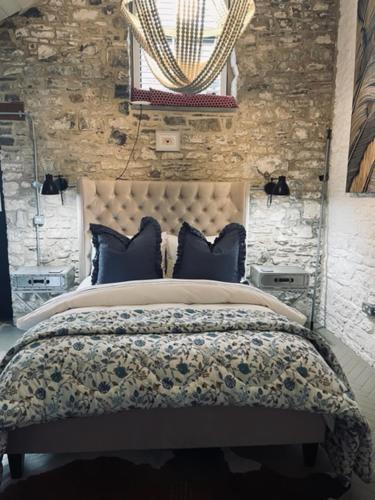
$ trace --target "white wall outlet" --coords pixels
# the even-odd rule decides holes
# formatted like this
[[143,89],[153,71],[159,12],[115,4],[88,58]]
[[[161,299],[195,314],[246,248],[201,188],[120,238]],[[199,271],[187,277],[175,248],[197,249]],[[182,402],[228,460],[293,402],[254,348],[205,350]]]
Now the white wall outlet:
[[45,222],[45,220],[44,215],[35,215],[33,221],[35,226],[43,226]]

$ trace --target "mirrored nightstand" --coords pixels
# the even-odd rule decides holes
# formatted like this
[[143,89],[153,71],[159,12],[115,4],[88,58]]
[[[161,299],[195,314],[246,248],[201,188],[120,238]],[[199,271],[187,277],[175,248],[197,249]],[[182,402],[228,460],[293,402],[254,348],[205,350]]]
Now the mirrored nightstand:
[[294,266],[286,266],[268,265],[251,265],[250,272],[248,279],[249,283],[263,291],[271,294],[288,305],[294,307],[307,316],[309,316],[311,307],[311,294],[312,288],[310,282],[310,274],[302,268]]
[[11,273],[12,291],[17,298],[22,304],[26,310],[31,311],[46,301],[53,297],[67,292],[74,287],[75,279],[75,269],[73,265],[51,266],[22,267]]

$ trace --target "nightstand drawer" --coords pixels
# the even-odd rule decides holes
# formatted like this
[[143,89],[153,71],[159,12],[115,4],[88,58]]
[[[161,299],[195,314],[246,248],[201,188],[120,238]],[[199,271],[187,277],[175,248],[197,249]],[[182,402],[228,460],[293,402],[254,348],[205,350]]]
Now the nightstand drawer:
[[280,291],[284,289],[307,289],[309,286],[309,273],[302,268],[294,266],[255,265],[252,265],[250,269],[250,281],[257,287],[264,290],[276,290]]
[[60,289],[65,288],[65,284],[66,280],[61,276],[33,276],[22,275],[18,276],[15,276],[12,283],[14,288],[18,290],[24,289],[28,290],[33,289],[33,290],[48,289]]
[[13,290],[29,292],[36,291],[50,292],[65,291],[72,287],[74,283],[75,273],[73,266],[65,267],[47,267],[42,266],[38,267],[28,267],[20,268],[11,275]]

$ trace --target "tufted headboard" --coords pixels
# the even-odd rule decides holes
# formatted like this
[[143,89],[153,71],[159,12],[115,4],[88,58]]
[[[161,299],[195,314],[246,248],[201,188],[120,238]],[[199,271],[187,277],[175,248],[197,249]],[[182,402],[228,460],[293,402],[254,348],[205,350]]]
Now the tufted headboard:
[[161,226],[162,230],[177,235],[182,222],[186,220],[207,235],[216,235],[228,222],[237,222],[245,224],[248,211],[248,184],[244,182],[158,181],[140,181],[92,180],[88,178],[81,178],[79,184],[80,255],[80,281],[89,275],[91,264],[91,235],[89,229],[90,223],[102,224],[128,235],[133,235],[138,232],[140,220],[145,216],[151,216],[158,220]]

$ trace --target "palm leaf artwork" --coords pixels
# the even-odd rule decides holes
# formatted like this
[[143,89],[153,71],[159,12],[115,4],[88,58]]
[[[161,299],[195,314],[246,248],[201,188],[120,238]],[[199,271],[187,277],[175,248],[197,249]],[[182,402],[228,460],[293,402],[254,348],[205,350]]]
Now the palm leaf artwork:
[[375,0],[359,0],[358,7],[357,37],[354,92],[348,169],[347,184],[347,192],[366,193],[375,192]]

